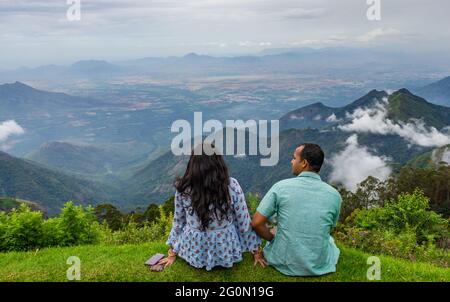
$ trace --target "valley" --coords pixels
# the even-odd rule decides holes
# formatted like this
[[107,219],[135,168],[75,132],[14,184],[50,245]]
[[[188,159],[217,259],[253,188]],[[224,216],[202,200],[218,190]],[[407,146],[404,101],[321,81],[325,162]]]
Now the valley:
[[[194,112],[201,112],[203,120],[216,120],[224,125],[226,120],[280,120],[280,147],[278,164],[272,167],[260,167],[261,156],[226,155],[232,175],[239,180],[245,191],[264,194],[272,184],[281,179],[290,177],[290,161],[292,150],[301,142],[319,143],[328,155],[321,175],[325,181],[351,188],[371,174],[382,179],[408,164],[423,166],[432,164],[436,154],[443,154],[438,160],[445,162],[448,157],[439,149],[450,144],[450,92],[448,84],[448,72],[445,66],[430,68],[427,63],[412,56],[358,49],[327,48],[318,50],[300,48],[261,53],[253,56],[215,57],[192,53],[181,57],[149,58],[111,62],[96,60],[79,61],[67,66],[48,65],[0,72],[0,114],[0,131],[5,132],[0,142],[1,157],[0,196],[26,199],[41,205],[51,213],[56,213],[62,204],[71,198],[84,204],[111,203],[128,210],[151,203],[161,203],[173,194],[173,181],[184,171],[187,156],[173,156],[169,147],[175,134],[170,131],[175,120],[185,120],[193,125]],[[360,165],[345,167],[354,170],[351,184],[346,179],[338,159],[345,156],[362,155]],[[390,65],[402,63],[403,68],[397,69]],[[246,154],[249,147],[248,134],[245,142]]]

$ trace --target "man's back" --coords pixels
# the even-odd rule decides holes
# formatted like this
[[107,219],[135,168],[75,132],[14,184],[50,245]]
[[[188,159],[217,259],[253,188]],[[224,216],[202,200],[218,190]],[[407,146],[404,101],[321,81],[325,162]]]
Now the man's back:
[[286,275],[319,275],[334,272],[339,255],[339,251],[330,235],[331,228],[337,224],[341,202],[341,198],[338,192],[326,183],[322,182],[318,174],[311,172],[302,172],[298,177],[284,180],[274,185],[261,202],[257,211],[268,218],[277,214],[277,233],[274,239],[265,247],[264,254],[270,264]]

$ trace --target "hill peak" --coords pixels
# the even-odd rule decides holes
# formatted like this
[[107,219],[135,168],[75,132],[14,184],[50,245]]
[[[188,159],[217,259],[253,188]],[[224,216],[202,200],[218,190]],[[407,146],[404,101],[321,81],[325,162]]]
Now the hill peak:
[[381,91],[377,90],[373,89],[375,90],[372,90],[368,93],[355,101],[344,107],[341,108],[345,111],[351,112],[358,108],[365,108],[373,106],[376,102],[377,103],[384,99],[382,98],[386,98],[389,96],[387,92],[382,90]]
[[26,89],[30,90],[34,90],[34,88],[22,82],[18,81],[17,81],[13,83],[7,83],[0,85],[0,89],[5,89],[12,90],[10,89],[18,90],[22,90]]
[[393,95],[398,94],[404,94],[413,95],[413,93],[411,93],[408,89],[404,88],[402,88],[397,91],[393,93]]
[[318,102],[305,106],[305,108],[331,108],[325,105],[321,102]]
[[187,54],[183,57],[188,58],[195,58],[201,56],[197,54],[198,53],[192,52]]
[[388,111],[388,118],[395,120],[400,120],[404,122],[407,122],[412,119],[422,120],[427,126],[431,126],[440,129],[449,125],[450,123],[450,108],[433,104],[418,96],[413,94],[408,89],[400,89],[389,96]]
[[0,160],[9,160],[14,158],[9,154],[0,150]]
[[103,65],[112,64],[104,60],[81,60],[72,64],[71,66],[88,65],[95,64],[99,65]]
[[181,59],[188,60],[196,60],[209,59],[213,59],[213,57],[207,55],[203,55],[192,52],[185,55],[186,56],[181,57]]
[[403,88],[396,91],[390,95],[389,99],[389,103],[396,103],[396,102],[404,105],[409,104],[416,103],[420,103],[428,105],[431,107],[436,106],[438,106],[430,103],[424,99],[412,93],[407,89]]

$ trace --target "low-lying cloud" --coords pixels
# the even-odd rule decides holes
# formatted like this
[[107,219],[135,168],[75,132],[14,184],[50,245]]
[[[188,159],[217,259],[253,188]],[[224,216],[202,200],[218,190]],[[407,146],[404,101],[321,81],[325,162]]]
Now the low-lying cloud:
[[398,135],[412,144],[425,147],[438,147],[450,144],[450,130],[446,128],[440,131],[434,127],[428,127],[420,120],[413,120],[407,123],[401,122],[395,122],[387,118],[387,108],[386,110],[387,99],[383,99],[383,102],[378,103],[372,108],[358,108],[351,114],[347,113],[347,118],[352,120],[347,124],[339,126],[341,130],[349,132],[361,132],[387,135],[391,134]]
[[340,121],[335,114],[336,113],[332,113],[326,120],[328,122],[333,123],[331,122],[336,122]]
[[438,149],[433,151],[431,157],[432,161],[436,163],[444,162],[450,165],[450,147],[446,147],[443,149]]
[[446,148],[444,152],[442,157],[442,161],[447,162],[445,163],[450,164],[450,148]]
[[347,146],[342,152],[338,153],[331,158],[332,171],[330,175],[330,181],[341,184],[347,189],[351,191],[356,191],[357,185],[366,179],[367,177],[372,176],[384,181],[389,177],[392,171],[390,167],[387,164],[388,158],[372,154],[367,147],[361,146],[358,143],[358,138],[356,133],[348,138],[346,142]]
[[13,120],[10,120],[0,123],[0,143],[2,143],[6,141],[10,136],[23,134],[25,131],[22,127]]

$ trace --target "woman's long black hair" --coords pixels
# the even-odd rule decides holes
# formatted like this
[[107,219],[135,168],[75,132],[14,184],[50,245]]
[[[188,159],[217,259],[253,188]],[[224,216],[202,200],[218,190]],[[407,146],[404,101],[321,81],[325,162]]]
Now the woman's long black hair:
[[[191,201],[190,214],[196,214],[200,220],[202,229],[205,230],[215,216],[219,220],[227,218],[230,212],[230,196],[228,187],[230,182],[228,169],[222,155],[215,153],[211,155],[206,154],[203,145],[201,155],[195,155],[200,153],[193,150],[189,160],[185,174],[180,178],[175,181],[174,186],[181,195],[190,197]],[[210,145],[210,147],[214,149],[214,145]]]

